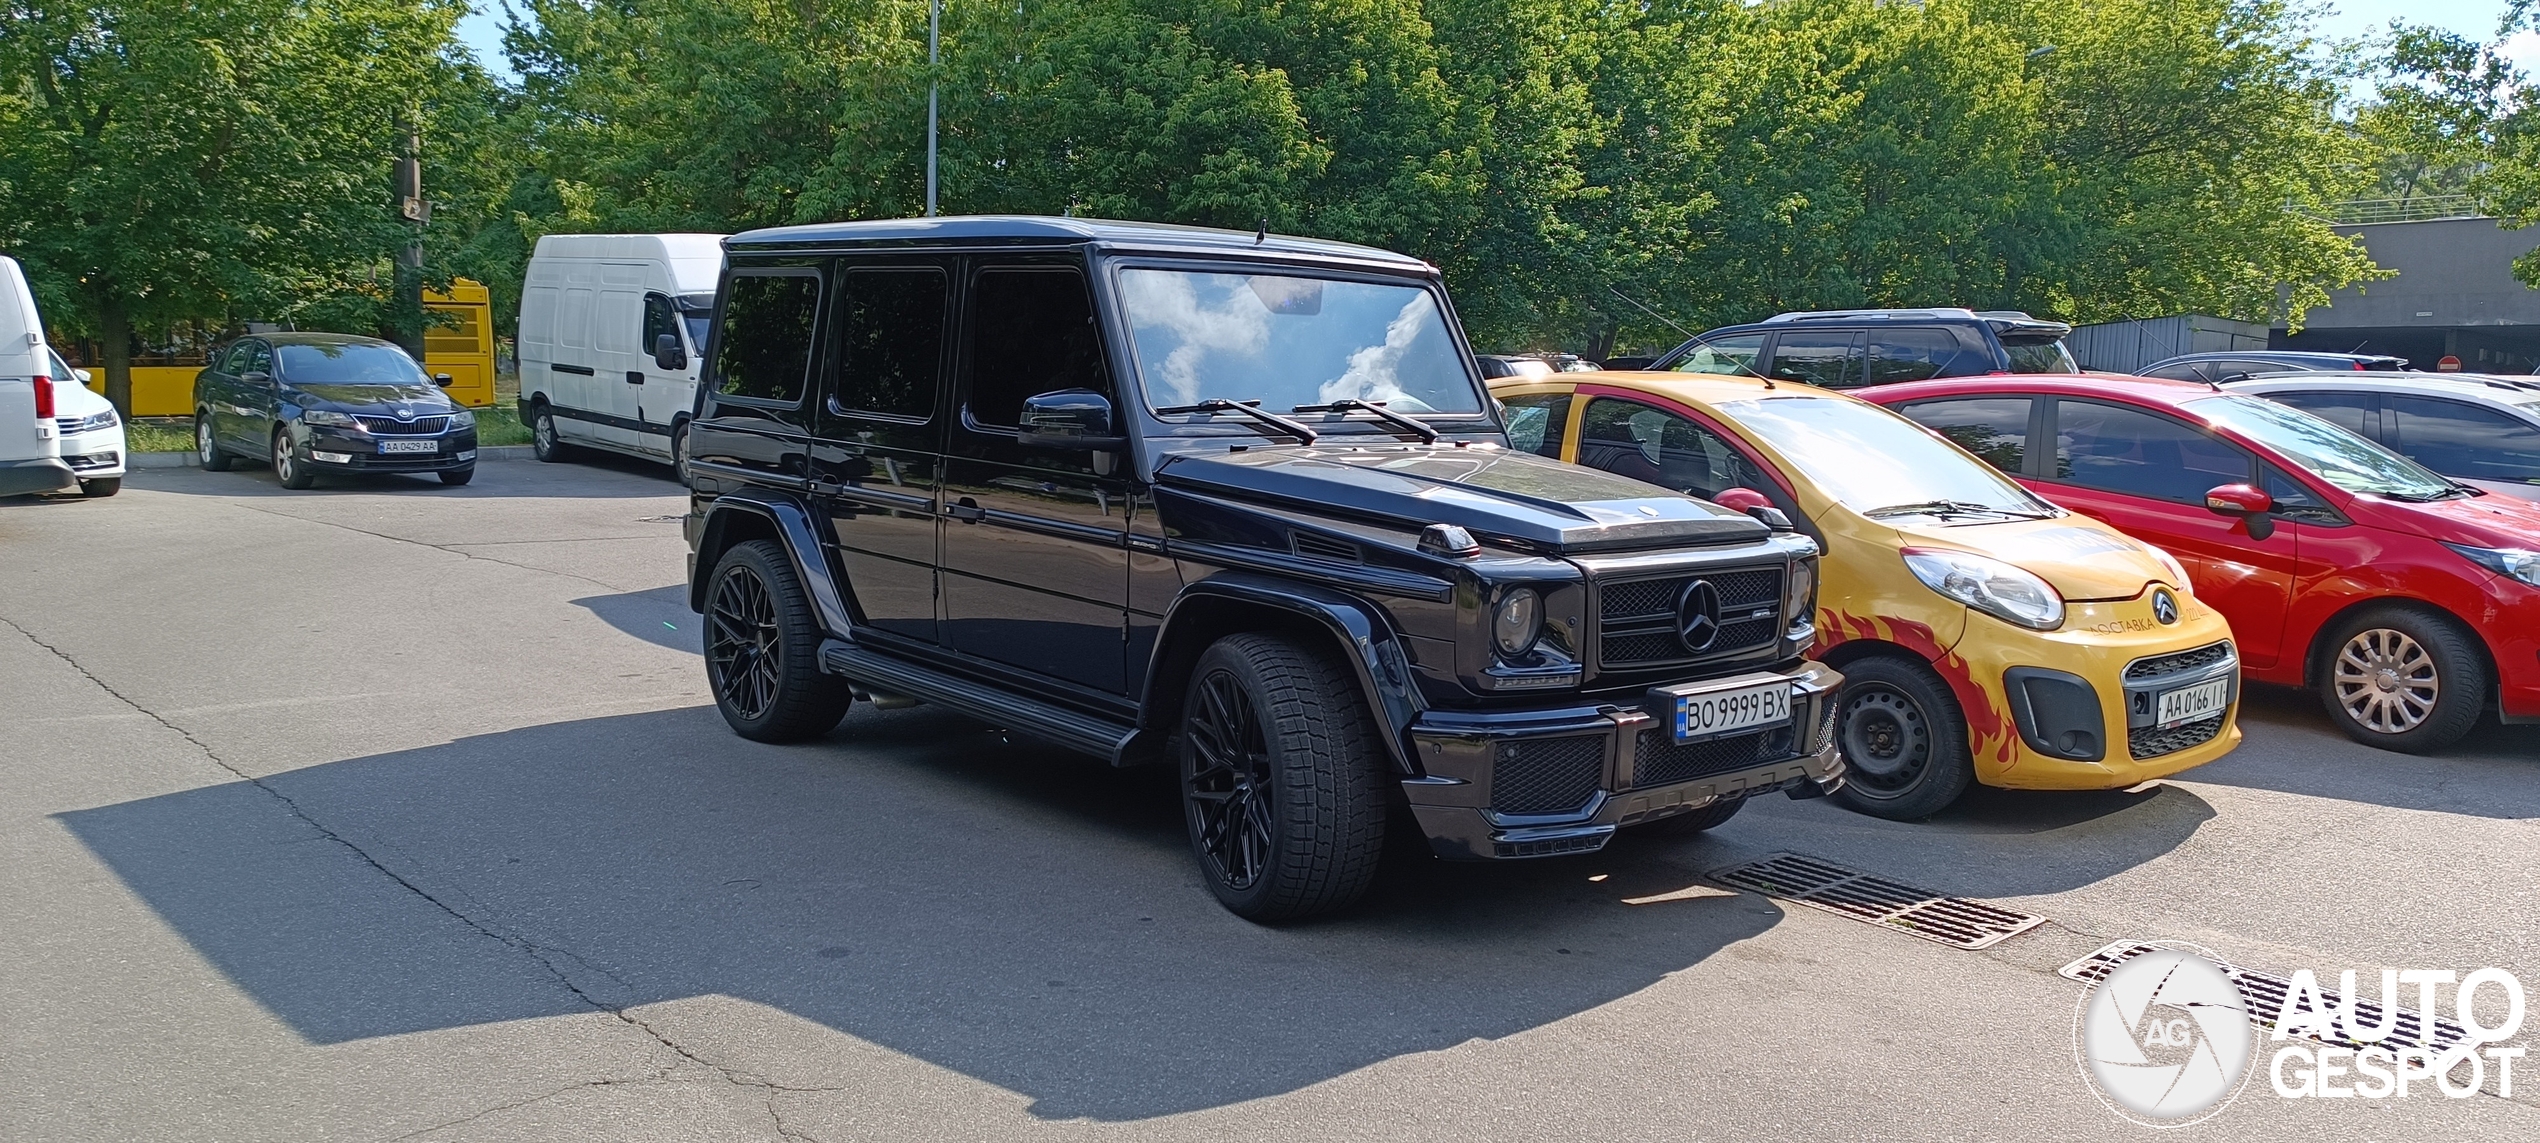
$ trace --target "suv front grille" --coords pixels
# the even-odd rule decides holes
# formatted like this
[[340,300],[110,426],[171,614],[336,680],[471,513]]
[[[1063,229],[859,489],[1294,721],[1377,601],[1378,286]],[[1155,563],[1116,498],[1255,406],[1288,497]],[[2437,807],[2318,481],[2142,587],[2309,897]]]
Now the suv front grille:
[[436,434],[444,431],[450,418],[446,416],[426,416],[407,421],[400,421],[392,417],[363,415],[356,417],[367,430],[375,434],[392,435],[423,435]]
[[[1777,641],[1784,627],[1781,614],[1784,568],[1774,567],[1695,573],[1599,584],[1600,666],[1640,668],[1729,657],[1767,647]],[[1696,580],[1708,580],[1720,599],[1720,628],[1710,645],[1697,652],[1687,647],[1677,629],[1677,605],[1687,588]]]
[[1502,742],[1492,774],[1491,809],[1502,814],[1553,814],[1581,810],[1594,795],[1604,779],[1606,737],[1596,735]]
[[2225,716],[2219,714],[2209,718],[2166,729],[2159,729],[2149,726],[2128,728],[2128,744],[2130,756],[2136,760],[2153,758],[2192,748],[2210,741],[2222,730]]
[[2138,659],[2128,664],[2123,673],[2124,681],[2134,682],[2208,667],[2226,660],[2231,654],[2231,644],[2226,641],[2187,651]]

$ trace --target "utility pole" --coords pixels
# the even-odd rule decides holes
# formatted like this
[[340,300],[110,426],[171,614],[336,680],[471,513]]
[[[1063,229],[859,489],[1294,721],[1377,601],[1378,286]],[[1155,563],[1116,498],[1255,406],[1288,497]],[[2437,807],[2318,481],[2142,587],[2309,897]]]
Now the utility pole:
[[937,213],[937,185],[938,81],[935,73],[939,63],[939,31],[941,0],[930,0],[929,29],[929,64],[930,70],[925,198],[925,217],[935,217]]
[[423,196],[420,158],[419,115],[400,115],[399,130],[402,154],[395,164],[394,179],[400,216],[409,226],[408,243],[396,254],[392,312],[397,341],[419,364],[424,360],[422,299],[424,259],[423,229],[429,218],[429,205]]

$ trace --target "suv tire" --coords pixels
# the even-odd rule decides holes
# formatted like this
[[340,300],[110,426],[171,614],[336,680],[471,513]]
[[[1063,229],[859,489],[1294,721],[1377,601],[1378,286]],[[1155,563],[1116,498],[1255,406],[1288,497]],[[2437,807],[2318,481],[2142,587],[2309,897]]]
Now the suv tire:
[[2439,750],[2456,743],[2477,726],[2493,684],[2476,640],[2450,619],[2419,608],[2382,606],[2362,611],[2336,627],[2325,642],[2317,686],[2331,720],[2356,741],[2378,748],[2416,755]]
[[1193,666],[1178,735],[1186,824],[1203,877],[1220,901],[1239,916],[1261,923],[1291,921],[1345,907],[1361,897],[1373,880],[1383,845],[1387,815],[1383,750],[1362,696],[1343,665],[1287,637],[1262,632],[1228,636],[1208,648]]
[[708,678],[719,711],[737,734],[755,741],[781,744],[822,736],[837,725],[853,702],[848,681],[822,672],[815,660],[821,637],[820,625],[785,551],[772,540],[753,540],[733,546],[719,559],[706,593],[705,654]]
[[1894,820],[1923,820],[1956,802],[1975,781],[1963,710],[1945,682],[1924,663],[1881,653],[1842,666],[1844,683],[1837,696],[1836,735],[1845,757],[1847,782],[1833,797],[1856,812]]
[[89,498],[101,498],[112,497],[120,491],[123,478],[115,477],[79,481],[79,488],[83,496]]
[[195,429],[198,461],[205,470],[215,472],[229,471],[232,466],[232,458],[224,447],[219,444],[212,428],[212,419],[208,410],[198,410],[195,419]]

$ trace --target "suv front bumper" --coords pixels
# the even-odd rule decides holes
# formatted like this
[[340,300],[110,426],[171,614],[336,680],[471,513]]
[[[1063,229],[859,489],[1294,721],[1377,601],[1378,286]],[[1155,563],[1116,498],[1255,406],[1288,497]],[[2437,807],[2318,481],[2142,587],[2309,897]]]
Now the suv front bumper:
[[1743,686],[1784,678],[1792,688],[1791,720],[1783,725],[1688,745],[1675,744],[1667,729],[1667,713],[1652,700],[1636,705],[1600,703],[1518,712],[1426,711],[1413,723],[1409,738],[1425,775],[1401,782],[1410,808],[1438,856],[1459,859],[1505,859],[1601,850],[1618,829],[1776,790],[1797,798],[1821,796],[1841,788],[1843,768],[1832,733],[1834,694],[1842,676],[1810,661],[1787,675],[1776,671],[1717,682]]

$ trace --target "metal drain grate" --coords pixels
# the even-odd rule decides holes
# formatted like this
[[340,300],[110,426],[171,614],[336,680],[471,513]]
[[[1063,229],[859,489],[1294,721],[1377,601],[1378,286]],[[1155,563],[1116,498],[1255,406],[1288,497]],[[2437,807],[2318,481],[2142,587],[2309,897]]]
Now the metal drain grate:
[[1983,949],[2043,923],[2046,918],[1979,901],[1949,897],[1798,854],[1783,853],[1713,873],[1711,879],[1726,886],[1757,892],[1886,927],[1959,949]]
[[[2442,1053],[2470,1041],[2466,1028],[2437,1016],[2430,1020],[2411,1009],[2397,1009],[2394,1029],[2376,1043],[2384,1048],[2422,1048]],[[2272,1032],[2290,986],[2290,979],[2226,964],[2222,967],[2237,987],[2253,1025]],[[2155,949],[2152,945],[2136,942],[2114,942],[2062,967],[2058,974],[2083,983],[2094,984],[2124,961]],[[2355,1004],[2357,1020],[2367,1028],[2379,1027],[2385,1017],[2383,1006],[2359,997]],[[2360,1049],[2368,1044],[2341,1036],[2322,1040],[2336,1046]],[[2332,1010],[2340,1006],[2340,993],[2324,986],[2321,993]]]

